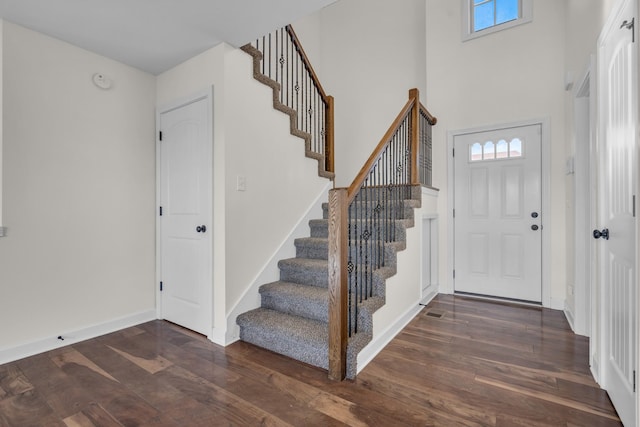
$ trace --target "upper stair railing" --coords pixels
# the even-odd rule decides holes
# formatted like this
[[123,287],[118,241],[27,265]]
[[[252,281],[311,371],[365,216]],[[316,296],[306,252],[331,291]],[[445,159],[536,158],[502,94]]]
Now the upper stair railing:
[[340,381],[346,376],[347,343],[349,338],[359,331],[359,308],[363,302],[376,295],[380,280],[386,278],[384,272],[387,243],[396,241],[397,221],[403,218],[404,202],[412,197],[414,188],[432,185],[432,127],[437,121],[420,102],[418,89],[411,89],[408,101],[349,187],[331,190],[329,200],[329,377]]
[[333,97],[326,94],[296,34],[290,25],[259,38],[241,48],[254,57],[254,77],[274,89],[274,107],[291,116],[291,133],[306,140],[307,157],[315,158],[320,162],[319,171],[321,176],[333,178],[334,174],[334,114]]

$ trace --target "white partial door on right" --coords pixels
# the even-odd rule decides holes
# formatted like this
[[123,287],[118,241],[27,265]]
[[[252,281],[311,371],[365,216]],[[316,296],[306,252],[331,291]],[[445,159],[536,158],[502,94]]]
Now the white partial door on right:
[[636,426],[637,397],[636,392],[637,281],[636,252],[636,186],[638,162],[636,145],[637,101],[637,63],[636,46],[633,42],[635,29],[630,23],[636,21],[636,0],[626,0],[616,15],[612,25],[602,34],[599,51],[600,75],[599,93],[601,125],[598,206],[598,229],[594,231],[594,237],[598,238],[601,299],[604,324],[603,384],[625,427]]
[[455,265],[454,288],[457,292],[535,302],[542,302],[541,220],[541,125],[537,124],[454,136],[454,200]]

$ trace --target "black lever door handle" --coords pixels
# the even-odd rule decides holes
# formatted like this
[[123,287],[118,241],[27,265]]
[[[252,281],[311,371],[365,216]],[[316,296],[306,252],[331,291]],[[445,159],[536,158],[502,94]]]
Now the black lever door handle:
[[596,229],[597,230],[593,230],[593,237],[596,239],[602,238],[606,240],[609,240],[609,230],[606,228],[601,231]]
[[200,233],[205,233],[206,231],[206,226],[204,225],[200,226],[198,226],[197,225],[196,230],[198,233],[202,232]]

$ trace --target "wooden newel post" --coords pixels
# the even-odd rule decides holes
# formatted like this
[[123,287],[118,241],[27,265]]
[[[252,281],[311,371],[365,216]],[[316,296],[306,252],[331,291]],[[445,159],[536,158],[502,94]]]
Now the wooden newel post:
[[419,119],[420,109],[419,92],[416,88],[409,90],[409,99],[414,99],[414,104],[411,113],[411,185],[420,185],[419,176],[418,164],[419,148],[419,130],[420,123]]
[[341,188],[329,191],[329,232],[328,237],[329,243],[328,266],[329,282],[329,379],[341,381],[346,377],[347,344],[348,339],[347,332],[348,311],[347,254],[347,240],[348,194],[347,189]]
[[334,131],[335,127],[334,120],[334,100],[333,96],[327,96],[326,121],[326,136],[325,159],[326,163],[325,167],[326,171],[331,172],[335,172],[334,153]]

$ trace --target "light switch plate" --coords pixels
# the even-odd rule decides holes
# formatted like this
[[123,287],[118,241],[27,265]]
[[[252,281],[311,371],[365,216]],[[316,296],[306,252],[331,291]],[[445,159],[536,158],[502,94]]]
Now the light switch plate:
[[237,178],[237,191],[246,191],[246,177],[244,176],[238,175]]

